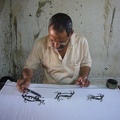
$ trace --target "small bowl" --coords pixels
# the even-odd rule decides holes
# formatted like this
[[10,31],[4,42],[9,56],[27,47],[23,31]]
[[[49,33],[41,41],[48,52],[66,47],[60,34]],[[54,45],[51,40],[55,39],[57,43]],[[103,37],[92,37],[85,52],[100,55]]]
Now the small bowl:
[[108,88],[112,89],[116,89],[117,87],[118,82],[114,79],[108,79],[106,85]]

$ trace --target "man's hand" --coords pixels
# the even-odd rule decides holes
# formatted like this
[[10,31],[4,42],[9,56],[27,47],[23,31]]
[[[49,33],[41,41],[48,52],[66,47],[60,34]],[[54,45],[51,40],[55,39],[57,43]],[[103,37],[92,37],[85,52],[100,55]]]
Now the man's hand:
[[30,84],[33,74],[33,70],[28,68],[26,68],[22,70],[22,74],[23,78],[18,80],[17,83],[17,85],[16,85],[19,91],[21,92],[25,92],[26,91],[25,88],[28,88]]
[[17,82],[17,86],[16,84],[18,90],[21,92],[25,92],[26,91],[25,88],[28,88],[30,84],[30,82],[31,80],[27,78],[23,79],[19,79]]
[[80,87],[88,87],[90,84],[90,82],[87,77],[83,77],[81,76],[77,79],[79,80],[76,80],[75,84],[80,85]]
[[90,84],[90,80],[89,82],[88,78],[91,68],[88,66],[84,66],[80,68],[80,76],[76,81],[75,83],[78,85],[80,85],[80,87],[88,87]]

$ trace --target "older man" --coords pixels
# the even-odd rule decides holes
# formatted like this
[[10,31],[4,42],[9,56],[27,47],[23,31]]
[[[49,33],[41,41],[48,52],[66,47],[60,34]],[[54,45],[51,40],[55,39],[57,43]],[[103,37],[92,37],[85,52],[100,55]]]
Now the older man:
[[87,40],[83,35],[76,33],[74,33],[73,28],[72,21],[70,17],[66,14],[62,13],[57,13],[50,18],[48,29],[48,35],[35,42],[35,43],[31,52],[25,64],[24,68],[22,72],[22,78],[17,81],[17,87],[20,92],[23,92],[25,87],[29,87],[33,74],[33,70],[38,68],[37,67],[41,64],[42,64],[45,76],[43,80],[44,83],[49,84],[77,84],[81,86],[79,87],[87,87],[90,85],[90,81],[88,79],[91,67],[91,62],[92,62],[89,50],[89,48]]

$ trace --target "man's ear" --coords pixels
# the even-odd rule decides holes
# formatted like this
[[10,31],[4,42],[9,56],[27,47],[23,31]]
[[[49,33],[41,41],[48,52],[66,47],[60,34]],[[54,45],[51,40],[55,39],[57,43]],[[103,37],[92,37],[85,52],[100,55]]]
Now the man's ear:
[[72,30],[72,35],[74,32],[74,30]]
[[74,30],[72,30],[70,34],[70,38],[74,32]]

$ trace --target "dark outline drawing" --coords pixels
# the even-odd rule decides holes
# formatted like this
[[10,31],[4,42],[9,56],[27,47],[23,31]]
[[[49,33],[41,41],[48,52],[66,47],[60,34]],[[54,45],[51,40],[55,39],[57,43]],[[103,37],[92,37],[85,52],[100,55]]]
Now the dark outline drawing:
[[100,100],[101,103],[103,100],[104,95],[100,93],[96,96],[90,94],[87,96],[87,100],[93,101],[92,100],[92,99],[96,100]]
[[35,95],[37,96],[28,95],[28,93],[24,92],[22,95],[22,96],[24,99],[25,104],[27,101],[32,102],[40,102],[38,105],[44,104],[43,105],[46,103],[44,101],[46,100],[43,100],[39,99],[44,97],[39,96]]
[[64,98],[70,99],[73,95],[75,92],[70,90],[70,93],[65,93],[67,92],[64,93],[56,91],[58,92],[53,92],[58,94],[56,96],[54,99],[57,99],[57,101],[64,100],[60,97],[66,97]]

